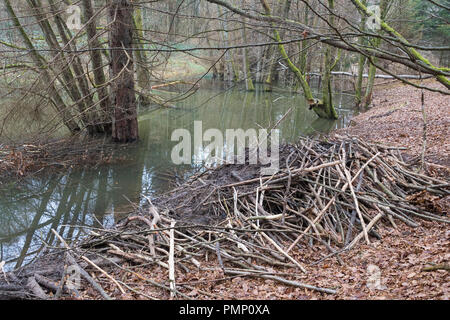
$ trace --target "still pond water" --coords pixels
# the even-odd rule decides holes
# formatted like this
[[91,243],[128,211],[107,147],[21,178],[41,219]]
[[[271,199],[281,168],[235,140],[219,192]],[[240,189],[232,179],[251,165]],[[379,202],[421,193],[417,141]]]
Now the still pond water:
[[141,203],[146,200],[142,195],[152,197],[171,188],[175,179],[181,180],[199,168],[197,149],[192,151],[193,166],[176,166],[171,161],[172,148],[178,143],[171,141],[171,135],[174,129],[183,128],[193,131],[193,124],[197,119],[203,122],[203,131],[214,127],[224,132],[228,129],[268,128],[275,123],[294,105],[293,111],[279,125],[281,141],[294,142],[299,135],[309,135],[345,126],[353,114],[352,96],[340,93],[334,97],[340,120],[332,121],[318,119],[314,112],[309,110],[302,96],[275,89],[271,92],[261,90],[251,93],[237,87],[225,89],[221,84],[203,84],[201,89],[187,99],[176,103],[177,109],[162,109],[155,111],[141,111],[139,118],[140,142],[126,150],[125,154],[115,154],[119,157],[126,156],[127,160],[119,163],[88,169],[79,168],[63,173],[30,178],[22,183],[6,187],[0,185],[0,261],[7,261],[6,269],[9,270],[29,263],[46,244],[54,244],[54,235],[50,230],[54,227],[64,238],[75,239],[83,236],[84,230],[78,226],[111,226],[130,212],[133,208],[130,202]]

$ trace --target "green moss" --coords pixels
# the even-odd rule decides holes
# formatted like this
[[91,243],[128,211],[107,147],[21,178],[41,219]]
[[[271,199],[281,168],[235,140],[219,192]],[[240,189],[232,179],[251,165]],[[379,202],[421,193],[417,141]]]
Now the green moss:
[[[431,62],[420,54],[416,49],[408,47],[410,44],[403,36],[385,22],[380,19],[380,24],[381,28],[406,46],[405,48],[411,56],[418,60],[422,62],[426,65],[433,70],[438,71],[449,71],[449,68],[442,68],[434,66]],[[352,0],[353,3],[363,12],[370,17],[367,7],[359,0]],[[436,78],[439,82],[443,83],[447,88],[450,87],[449,81],[445,76],[441,75],[437,75]]]

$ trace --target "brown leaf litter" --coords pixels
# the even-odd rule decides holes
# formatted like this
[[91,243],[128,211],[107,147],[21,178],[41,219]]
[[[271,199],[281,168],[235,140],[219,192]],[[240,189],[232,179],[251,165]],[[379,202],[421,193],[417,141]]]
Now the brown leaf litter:
[[[421,108],[421,90],[408,85],[397,85],[379,90],[374,95],[372,107],[367,111],[352,118],[350,127],[336,130],[336,133],[354,135],[371,142],[391,145],[399,147],[407,147],[408,149],[405,153],[407,158],[416,158],[420,155],[422,150],[423,118]],[[424,90],[426,118],[427,122],[427,147],[424,159],[431,163],[450,167],[450,96]],[[427,80],[426,84],[431,87],[440,87],[436,81]]]

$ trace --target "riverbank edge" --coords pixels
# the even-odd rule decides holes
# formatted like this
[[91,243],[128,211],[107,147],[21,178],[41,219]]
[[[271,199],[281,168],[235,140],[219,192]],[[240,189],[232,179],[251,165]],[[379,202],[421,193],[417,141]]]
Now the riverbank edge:
[[[378,86],[374,92],[373,102],[369,109],[365,110],[351,118],[349,126],[335,130],[328,135],[332,138],[337,135],[344,135],[355,136],[371,143],[380,144],[403,148],[402,153],[404,160],[409,163],[414,163],[420,166],[422,155],[424,153],[425,166],[424,170],[429,174],[448,178],[450,174],[450,115],[448,111],[450,104],[450,96],[413,87],[397,81]],[[429,78],[421,83],[433,88],[440,88],[441,84]],[[424,96],[423,110],[421,99],[422,91]],[[424,130],[424,116],[426,125]],[[425,152],[423,148],[425,140]],[[414,81],[419,85],[419,81]]]

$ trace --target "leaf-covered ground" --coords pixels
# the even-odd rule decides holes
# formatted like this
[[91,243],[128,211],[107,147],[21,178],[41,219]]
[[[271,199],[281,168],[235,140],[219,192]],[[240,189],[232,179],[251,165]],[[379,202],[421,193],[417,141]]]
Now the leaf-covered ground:
[[[411,156],[420,156],[422,149],[423,127],[423,118],[421,105],[421,90],[408,85],[396,84],[396,85],[378,90],[374,94],[372,107],[367,111],[352,118],[350,127],[336,131],[340,134],[345,133],[358,136],[372,142],[409,148],[405,153]],[[425,155],[426,160],[432,163],[450,167],[450,96],[424,90],[424,102],[427,124],[426,136],[427,140],[427,147]],[[430,79],[426,84],[431,87],[443,87]]]
[[[450,299],[450,276],[447,270],[423,271],[426,267],[438,265],[448,265],[450,258],[450,231],[447,226],[437,223],[422,222],[422,226],[415,229],[399,223],[396,228],[388,226],[380,232],[382,240],[374,241],[369,245],[363,244],[352,250],[339,255],[340,261],[334,256],[315,265],[310,265],[324,258],[318,245],[314,249],[306,248],[295,253],[295,258],[309,266],[307,275],[295,269],[278,269],[277,273],[283,272],[284,277],[308,284],[337,289],[337,295],[324,294],[281,284],[272,280],[256,279],[248,277],[234,277],[224,276],[215,256],[211,256],[209,261],[201,260],[201,268],[187,273],[177,269],[176,276],[179,290],[188,297],[194,299],[282,299],[304,300],[309,299]],[[133,268],[135,275],[125,274],[117,270],[112,275],[137,291],[144,292],[147,296],[129,294],[121,295],[119,291],[111,282],[104,278],[107,291],[114,297],[120,299],[147,299],[151,297],[162,299],[170,299],[168,290],[158,288],[143,279],[149,279],[168,286],[168,270],[158,266],[150,268]],[[85,298],[96,298],[97,293],[89,288]],[[97,280],[102,283],[101,275]],[[182,284],[189,286],[182,289]]]

